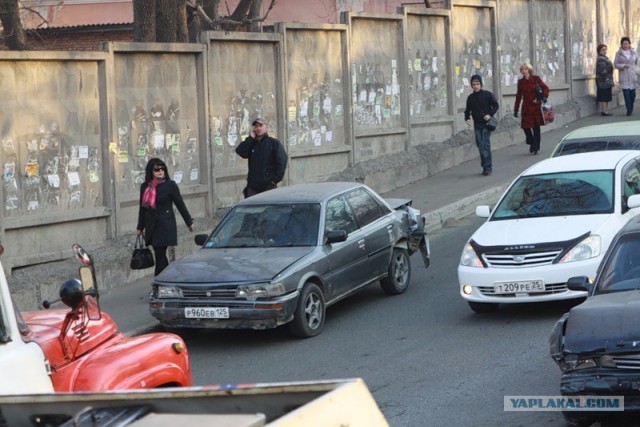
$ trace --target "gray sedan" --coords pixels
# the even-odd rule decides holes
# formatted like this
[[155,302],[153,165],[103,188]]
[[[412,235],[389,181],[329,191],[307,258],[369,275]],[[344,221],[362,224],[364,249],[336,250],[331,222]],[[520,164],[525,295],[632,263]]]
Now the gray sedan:
[[228,212],[211,235],[197,235],[194,241],[203,247],[195,253],[173,263],[155,278],[149,303],[151,314],[168,328],[241,328],[260,329],[273,328],[288,323],[292,333],[302,338],[318,335],[323,329],[326,307],[352,294],[364,286],[379,280],[384,292],[390,295],[401,294],[407,290],[411,274],[410,254],[421,248],[426,266],[429,258],[428,244],[421,219],[406,203],[398,203],[397,210],[366,186],[361,184],[332,182],[289,186],[265,192],[241,201]]

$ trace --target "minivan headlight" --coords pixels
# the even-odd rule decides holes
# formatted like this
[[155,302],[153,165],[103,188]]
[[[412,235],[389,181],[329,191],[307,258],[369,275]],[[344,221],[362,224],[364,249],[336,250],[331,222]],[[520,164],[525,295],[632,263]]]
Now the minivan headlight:
[[283,295],[285,292],[285,287],[283,283],[278,282],[276,283],[272,283],[257,285],[249,285],[237,286],[235,294],[236,298],[244,298],[248,300],[255,300],[259,298],[270,298],[276,296]]
[[601,252],[601,237],[598,235],[592,235],[587,237],[573,247],[570,251],[566,253],[560,261],[560,263],[565,263],[585,260],[599,256]]
[[460,261],[460,265],[464,266],[475,267],[483,268],[483,265],[472,246],[468,242],[464,248],[461,257]]

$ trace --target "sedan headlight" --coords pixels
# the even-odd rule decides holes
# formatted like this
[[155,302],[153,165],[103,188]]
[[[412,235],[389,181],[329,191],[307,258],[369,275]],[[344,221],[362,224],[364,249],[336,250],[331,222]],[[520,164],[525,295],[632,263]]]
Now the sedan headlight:
[[580,359],[568,361],[565,360],[561,365],[562,371],[567,372],[572,371],[593,368],[598,366],[595,360],[591,358],[583,358],[585,359]]
[[483,266],[482,262],[481,262],[476,253],[472,247],[468,242],[464,248],[461,257],[460,261],[460,265],[471,267],[477,267],[482,268]]
[[566,253],[560,261],[560,263],[565,263],[585,260],[599,256],[601,251],[601,238],[597,235],[593,235],[584,239],[573,247],[568,253]]
[[276,296],[283,295],[285,292],[285,287],[283,283],[278,282],[276,283],[271,283],[260,285],[249,285],[237,286],[235,294],[236,298],[244,298],[248,300],[255,300],[261,298],[270,298]]
[[180,298],[182,297],[182,293],[180,289],[174,286],[165,286],[159,285],[157,286],[157,290],[156,292],[157,298]]

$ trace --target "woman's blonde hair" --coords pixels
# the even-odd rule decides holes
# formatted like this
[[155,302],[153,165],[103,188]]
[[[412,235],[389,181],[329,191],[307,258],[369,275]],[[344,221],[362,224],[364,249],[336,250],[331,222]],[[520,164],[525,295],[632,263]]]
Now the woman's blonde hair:
[[530,73],[534,70],[533,69],[532,65],[527,63],[523,63],[522,65],[521,63],[520,70],[522,70],[524,68],[528,69]]

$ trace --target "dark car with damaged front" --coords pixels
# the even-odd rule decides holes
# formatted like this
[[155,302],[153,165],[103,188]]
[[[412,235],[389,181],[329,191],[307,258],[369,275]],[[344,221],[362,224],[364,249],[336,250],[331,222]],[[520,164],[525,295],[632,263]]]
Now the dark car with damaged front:
[[550,337],[550,355],[562,370],[560,391],[564,395],[575,396],[580,395],[625,396],[624,406],[626,410],[640,410],[640,222],[637,216],[620,230],[604,257],[593,284],[585,277],[575,277],[568,280],[569,289],[588,291],[588,296],[585,302],[574,307],[557,322]]
[[324,324],[326,307],[348,296],[369,283],[379,280],[384,292],[391,295],[404,293],[409,285],[411,273],[410,255],[420,249],[428,266],[428,241],[424,232],[424,222],[410,206],[410,200],[393,207],[363,184],[332,182],[289,186],[268,191],[243,200],[231,208],[210,235],[197,235],[195,241],[203,247],[195,253],[172,263],[154,279],[149,305],[151,314],[168,328],[238,328],[261,329],[273,328],[287,323],[295,336],[308,337],[320,334]]

